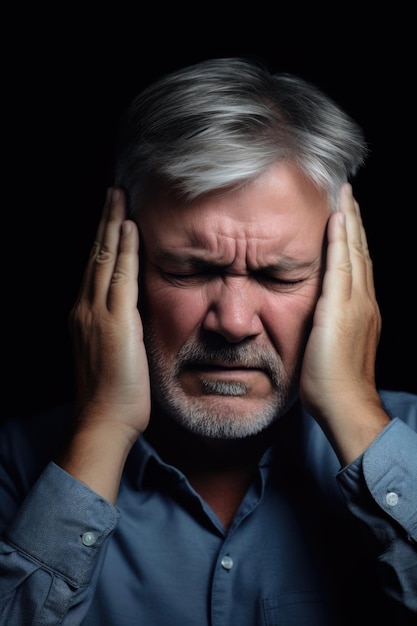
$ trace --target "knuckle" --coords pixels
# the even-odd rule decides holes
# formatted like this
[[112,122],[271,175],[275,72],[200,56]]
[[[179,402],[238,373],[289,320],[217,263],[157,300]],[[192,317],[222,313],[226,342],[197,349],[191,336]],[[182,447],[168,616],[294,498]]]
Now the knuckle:
[[100,244],[96,241],[95,241],[92,246],[90,252],[90,258],[95,258],[97,255],[100,249]]
[[114,284],[119,284],[127,281],[128,279],[128,274],[119,268],[114,271],[111,278],[111,283]]
[[113,261],[113,256],[109,249],[105,247],[101,247],[98,251],[96,257],[96,263],[99,264],[106,264]]

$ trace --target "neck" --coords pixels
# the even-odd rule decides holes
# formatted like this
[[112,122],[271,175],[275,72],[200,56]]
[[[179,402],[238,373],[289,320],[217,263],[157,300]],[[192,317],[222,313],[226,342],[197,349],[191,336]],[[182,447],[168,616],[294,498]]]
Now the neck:
[[280,437],[281,433],[286,430],[286,426],[294,412],[294,408],[266,429],[255,435],[239,439],[217,439],[205,437],[193,433],[160,410],[153,413],[146,433],[146,437],[164,461],[175,466],[180,469],[186,474],[192,470],[218,471],[242,467],[257,463],[268,446]]
[[286,431],[286,426],[293,416],[294,408],[288,414],[257,435],[237,440],[217,439],[206,438],[192,433],[161,412],[153,415],[146,433],[146,437],[164,461],[175,466],[182,471],[193,487],[212,509],[226,529],[230,527],[234,516],[246,492],[256,475],[259,461],[266,448]]

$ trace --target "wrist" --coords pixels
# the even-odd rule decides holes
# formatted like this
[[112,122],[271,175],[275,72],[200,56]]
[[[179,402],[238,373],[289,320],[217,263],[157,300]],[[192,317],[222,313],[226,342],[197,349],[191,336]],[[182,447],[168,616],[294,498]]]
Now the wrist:
[[391,419],[384,409],[378,396],[372,399],[361,399],[358,395],[353,401],[351,394],[345,401],[341,398],[334,402],[332,408],[324,413],[312,414],[325,433],[337,455],[340,462],[343,466],[347,465],[363,454],[363,453],[386,426],[390,423]]
[[99,419],[91,419],[87,422],[79,416],[70,440],[57,462],[64,470],[112,503],[116,502],[121,477],[125,462],[131,448],[138,435],[131,427],[113,420]]

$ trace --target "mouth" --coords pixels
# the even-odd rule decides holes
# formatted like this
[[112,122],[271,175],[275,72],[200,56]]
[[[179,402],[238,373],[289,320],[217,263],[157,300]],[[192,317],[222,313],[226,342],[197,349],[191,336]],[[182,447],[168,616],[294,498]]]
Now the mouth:
[[241,383],[247,385],[252,381],[261,376],[262,378],[269,375],[264,368],[257,366],[248,366],[248,364],[224,362],[205,362],[198,362],[188,363],[183,370],[184,374],[196,375],[197,377],[206,381],[214,380]]
[[195,373],[200,375],[222,379],[241,379],[257,373],[261,373],[265,374],[264,370],[258,367],[253,367],[237,363],[232,364],[228,363],[214,363],[201,362],[189,364],[184,369],[190,373]]
[[232,363],[228,361],[212,360],[194,360],[184,363],[179,376],[183,388],[192,395],[217,396],[235,398],[256,399],[265,398],[270,395],[273,385],[269,374],[264,368],[258,365],[239,362]]
[[257,365],[250,365],[237,362],[233,362],[207,361],[199,361],[185,364],[185,369],[195,370],[202,371],[243,371],[264,370]]

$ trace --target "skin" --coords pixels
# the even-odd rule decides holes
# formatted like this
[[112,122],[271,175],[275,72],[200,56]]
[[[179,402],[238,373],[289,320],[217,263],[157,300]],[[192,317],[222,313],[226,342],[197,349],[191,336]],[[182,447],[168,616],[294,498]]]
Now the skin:
[[[145,305],[145,327],[154,391],[159,410],[166,411],[168,397],[171,417],[204,436],[237,438],[258,432],[287,411],[298,390],[298,369],[313,308],[320,291],[323,237],[329,214],[326,195],[321,193],[292,166],[282,164],[243,188],[221,194],[212,194],[188,205],[173,197],[161,195],[152,204],[152,209],[145,210],[139,222],[143,245]],[[177,368],[178,356],[185,347],[198,351],[198,356],[184,361],[181,368]]]
[[[225,445],[229,451],[254,449],[268,430],[268,407],[277,407],[280,416],[291,410],[295,389],[305,406],[323,429],[344,466],[361,454],[390,420],[378,398],[374,377],[375,357],[381,329],[380,313],[375,296],[372,265],[358,207],[349,184],[342,185],[339,210],[330,214],[325,196],[291,164],[279,164],[243,188],[221,195],[215,193],[186,207],[172,197],[160,195],[139,219],[141,238],[141,294],[138,287],[139,261],[139,230],[134,222],[126,219],[123,191],[110,188],[78,298],[70,317],[78,382],[77,408],[73,435],[59,464],[66,470],[114,504],[126,458],[137,437],[157,423],[168,425],[180,437],[172,438],[172,449],[182,451],[181,442],[190,439],[199,451]],[[249,460],[226,473],[208,462],[202,471],[185,468],[194,485],[228,525],[250,479],[252,467]],[[234,364],[218,358],[202,359],[175,374],[173,367],[184,343],[206,346],[209,337],[222,344],[255,346],[271,357],[286,375],[279,394],[270,372],[255,361]],[[175,425],[157,384],[152,402],[148,353],[152,380],[162,371],[167,377],[166,395],[175,397],[176,405],[186,416],[190,406],[214,415],[217,424],[235,424],[238,414],[242,416],[234,438],[208,435],[189,417]],[[247,389],[241,396],[217,395],[220,383]],[[204,260],[204,270],[190,276],[188,258]],[[244,438],[241,432],[250,425],[253,435]],[[140,295],[143,323],[136,304]]]

